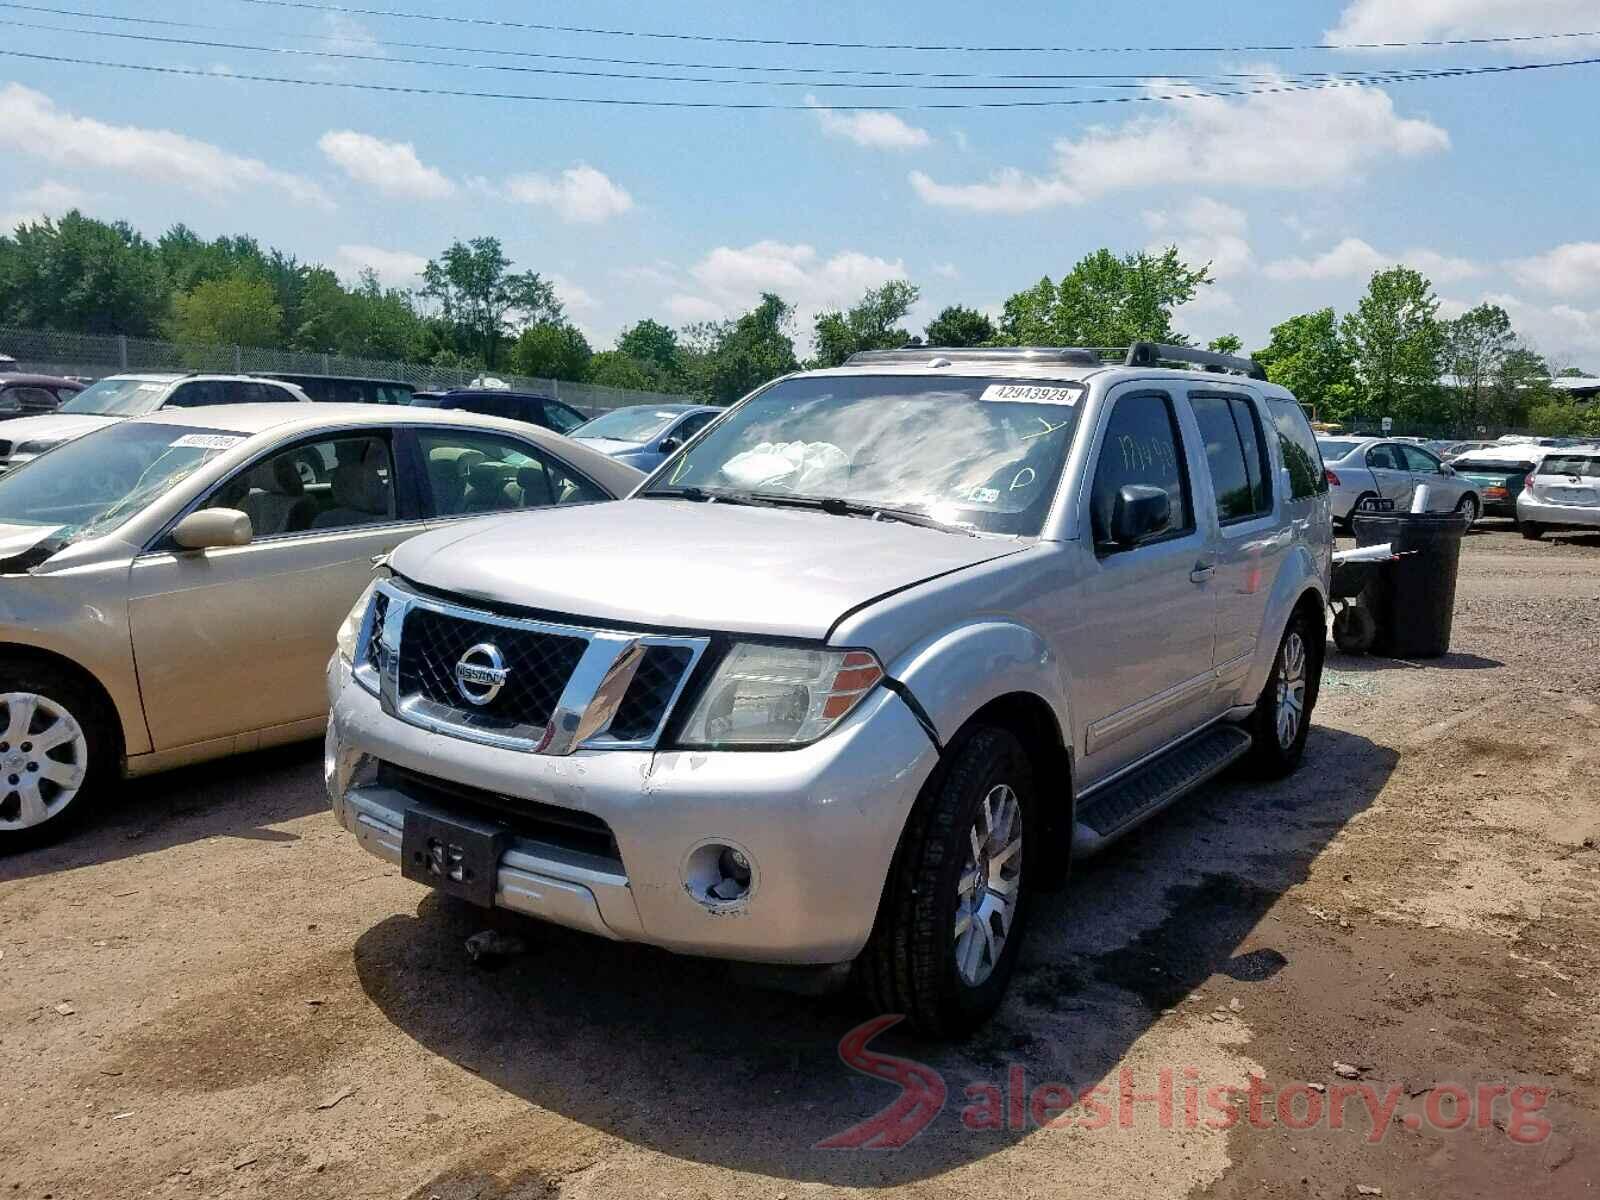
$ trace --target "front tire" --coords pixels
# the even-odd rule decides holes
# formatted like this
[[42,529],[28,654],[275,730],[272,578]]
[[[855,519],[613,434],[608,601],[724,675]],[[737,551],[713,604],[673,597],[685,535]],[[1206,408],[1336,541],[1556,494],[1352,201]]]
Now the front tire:
[[21,851],[59,839],[86,816],[102,783],[112,774],[116,756],[110,726],[94,696],[65,673],[42,664],[0,669],[0,853]]
[[1482,514],[1479,503],[1475,496],[1469,494],[1461,498],[1456,507],[1456,512],[1468,515],[1468,529],[1472,528],[1477,522]]
[[1247,727],[1252,736],[1252,747],[1244,761],[1249,773],[1261,779],[1281,778],[1293,772],[1302,760],[1309,731],[1310,718],[1320,686],[1325,632],[1313,628],[1313,623],[1303,610],[1297,610],[1285,630],[1270,674]]
[[856,964],[857,980],[876,1012],[905,1014],[919,1034],[936,1038],[960,1038],[986,1021],[1000,1004],[1016,964],[1036,869],[1031,856],[1042,835],[1030,758],[1017,738],[1003,728],[977,727],[958,743],[916,804],[891,870],[872,937]]

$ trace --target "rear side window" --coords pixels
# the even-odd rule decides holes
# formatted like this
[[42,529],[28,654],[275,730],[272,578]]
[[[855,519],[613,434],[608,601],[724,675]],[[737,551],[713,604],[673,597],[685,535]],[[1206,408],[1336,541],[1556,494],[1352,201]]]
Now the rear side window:
[[1190,532],[1194,528],[1190,490],[1184,464],[1181,439],[1171,399],[1165,395],[1150,393],[1118,397],[1109,420],[1096,466],[1090,501],[1092,531],[1097,546],[1109,544],[1111,522],[1120,488],[1131,484],[1156,486],[1167,490],[1171,504],[1171,526],[1167,537]]
[[1280,399],[1268,399],[1267,407],[1277,431],[1281,456],[1290,477],[1290,498],[1298,500],[1327,492],[1329,487],[1319,444],[1303,411],[1297,403]]
[[1253,518],[1270,510],[1270,493],[1265,476],[1265,445],[1260,423],[1251,404],[1241,398],[1227,395],[1197,394],[1189,397],[1205,443],[1207,461],[1216,499],[1219,522],[1225,524]]
[[1369,450],[1366,457],[1368,468],[1402,471],[1406,470],[1395,447],[1391,445],[1378,445]]
[[542,401],[546,425],[557,433],[567,434],[587,419],[575,410],[560,402],[551,400]]

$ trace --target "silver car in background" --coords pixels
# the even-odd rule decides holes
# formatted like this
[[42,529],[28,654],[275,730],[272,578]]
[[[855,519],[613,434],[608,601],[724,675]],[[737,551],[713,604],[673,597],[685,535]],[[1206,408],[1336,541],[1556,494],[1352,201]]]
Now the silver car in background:
[[1526,478],[1525,486],[1516,499],[1516,510],[1520,531],[1525,538],[1536,541],[1548,529],[1600,530],[1600,446],[1576,446],[1550,451]]
[[602,414],[571,431],[568,435],[595,450],[642,470],[651,471],[726,410],[711,406],[683,404],[663,404],[620,408]]
[[1484,506],[1473,484],[1457,476],[1455,470],[1423,446],[1409,440],[1371,437],[1322,437],[1318,439],[1333,502],[1333,519],[1347,529],[1351,517],[1360,508],[1390,501],[1396,510],[1409,511],[1415,489],[1420,485],[1428,486],[1428,512],[1453,511],[1464,513],[1475,523]]

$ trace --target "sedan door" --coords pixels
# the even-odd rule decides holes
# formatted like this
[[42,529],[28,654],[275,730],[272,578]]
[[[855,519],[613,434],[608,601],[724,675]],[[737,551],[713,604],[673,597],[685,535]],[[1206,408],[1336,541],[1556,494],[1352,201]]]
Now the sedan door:
[[1410,470],[1403,455],[1401,446],[1393,443],[1380,443],[1370,447],[1366,453],[1366,463],[1373,476],[1380,496],[1393,502],[1397,510],[1404,511],[1409,508],[1413,483]]
[[1455,508],[1467,493],[1473,490],[1471,483],[1445,470],[1440,460],[1420,446],[1402,444],[1399,448],[1409,469],[1413,485],[1426,485],[1429,490],[1428,507],[1430,511],[1443,511]]
[[130,607],[133,646],[151,738],[156,751],[231,738],[237,751],[313,734],[327,711],[323,676],[340,622],[372,577],[374,558],[423,530],[410,479],[396,478],[391,430],[367,427],[295,440],[258,458],[215,487],[197,507],[238,508],[250,516],[255,535],[247,546],[183,552],[167,539],[159,541],[133,562]]

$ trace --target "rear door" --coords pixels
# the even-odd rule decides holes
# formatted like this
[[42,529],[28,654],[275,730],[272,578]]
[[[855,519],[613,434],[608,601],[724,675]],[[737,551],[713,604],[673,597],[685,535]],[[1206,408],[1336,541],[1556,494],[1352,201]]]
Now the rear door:
[[[130,620],[141,691],[156,751],[234,736],[237,751],[305,731],[287,727],[320,718],[326,711],[323,670],[333,650],[337,626],[373,575],[373,559],[424,529],[410,488],[396,485],[391,431],[365,427],[298,439],[252,461],[216,486],[197,506],[239,508],[250,514],[258,532],[249,545],[186,553],[161,540],[135,559],[131,574]],[[307,472],[304,465],[321,461],[324,470]]]
[[1366,463],[1373,476],[1380,497],[1392,501],[1399,510],[1409,509],[1412,487],[1411,473],[1398,445],[1393,443],[1377,443],[1366,451]]

